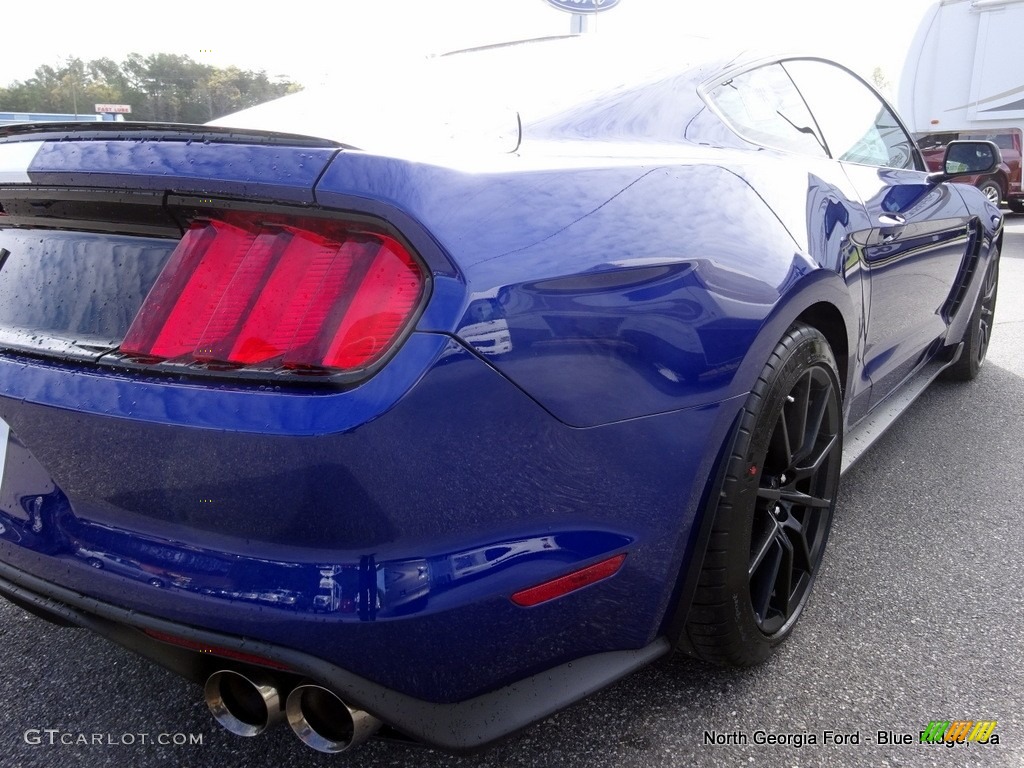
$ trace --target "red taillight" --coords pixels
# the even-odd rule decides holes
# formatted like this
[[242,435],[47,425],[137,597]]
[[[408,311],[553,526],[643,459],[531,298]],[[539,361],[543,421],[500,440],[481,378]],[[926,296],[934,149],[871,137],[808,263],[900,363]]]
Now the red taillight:
[[624,553],[582,569],[527,589],[522,590],[512,595],[511,600],[517,605],[524,607],[530,607],[557,598],[614,575],[621,567],[626,557]]
[[177,246],[135,318],[120,348],[124,354],[159,361],[196,362],[225,366],[272,366],[303,370],[351,371],[369,367],[390,349],[408,325],[422,298],[426,278],[415,258],[391,235],[313,220],[291,221],[241,216],[228,219],[195,220]]

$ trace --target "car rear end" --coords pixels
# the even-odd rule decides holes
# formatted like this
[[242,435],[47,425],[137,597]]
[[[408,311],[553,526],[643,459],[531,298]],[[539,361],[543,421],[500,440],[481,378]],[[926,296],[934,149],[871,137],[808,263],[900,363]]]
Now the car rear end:
[[[8,129],[0,146],[3,173],[0,191],[0,481],[0,554],[6,595],[41,614],[91,626],[198,679],[213,669],[193,652],[212,648],[192,635],[199,626],[228,632],[218,651],[222,664],[251,662],[258,669],[290,670],[288,663],[233,648],[243,636],[315,651],[328,645],[308,623],[333,613],[351,619],[378,609],[377,595],[366,592],[368,563],[341,555],[382,536],[381,527],[332,438],[383,414],[445,348],[442,337],[408,337],[431,292],[430,269],[403,236],[381,218],[317,210],[312,193],[317,179],[340,149],[334,143],[289,137],[143,126],[96,132],[54,125]],[[143,623],[129,617],[142,607],[148,615]],[[351,514],[332,514],[346,498]],[[265,608],[281,612],[268,623]]]
[[[294,136],[222,129],[118,124],[110,127],[18,126],[0,134],[0,594],[51,620],[89,627],[207,686],[210,708],[235,732],[258,731],[285,716],[286,694],[296,692],[292,726],[312,745],[332,752],[364,737],[383,721],[405,734],[453,749],[468,749],[535,720],[666,652],[668,643],[658,637],[688,529],[641,550],[634,546],[656,507],[688,499],[710,467],[697,459],[668,477],[641,453],[627,458],[611,446],[652,445],[667,428],[698,456],[703,436],[729,426],[716,409],[576,430],[558,421],[450,332],[468,304],[464,277],[435,237],[401,209],[373,195],[320,195],[318,180],[349,153],[342,145]],[[552,467],[563,473],[552,489],[536,479]],[[612,621],[607,605],[625,606]]]

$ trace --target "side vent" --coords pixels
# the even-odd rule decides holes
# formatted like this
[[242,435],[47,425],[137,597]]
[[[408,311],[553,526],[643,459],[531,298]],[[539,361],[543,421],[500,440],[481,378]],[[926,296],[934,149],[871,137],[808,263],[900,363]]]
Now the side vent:
[[979,263],[983,235],[980,221],[975,218],[968,224],[969,236],[967,255],[958,273],[949,297],[943,306],[940,313],[947,322],[954,318],[961,307],[968,288]]

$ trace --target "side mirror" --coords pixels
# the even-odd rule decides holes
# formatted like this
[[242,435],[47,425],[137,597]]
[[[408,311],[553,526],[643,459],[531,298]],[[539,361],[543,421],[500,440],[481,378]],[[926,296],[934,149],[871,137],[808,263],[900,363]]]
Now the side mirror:
[[940,183],[959,176],[982,174],[992,172],[1001,161],[1001,155],[999,149],[992,141],[952,141],[946,147],[943,164],[943,172],[929,174],[928,181],[935,183]]

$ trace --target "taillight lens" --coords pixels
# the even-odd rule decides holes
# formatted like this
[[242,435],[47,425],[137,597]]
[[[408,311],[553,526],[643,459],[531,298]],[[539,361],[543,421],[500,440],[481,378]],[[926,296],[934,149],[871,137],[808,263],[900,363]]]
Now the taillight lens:
[[365,369],[381,359],[396,343],[418,309],[424,294],[425,275],[420,265],[400,242],[388,234],[322,220],[288,220],[283,217],[228,216],[193,221],[150,291],[121,344],[122,353],[151,362],[201,363],[216,367],[270,366],[288,369],[332,373]]

